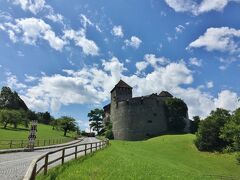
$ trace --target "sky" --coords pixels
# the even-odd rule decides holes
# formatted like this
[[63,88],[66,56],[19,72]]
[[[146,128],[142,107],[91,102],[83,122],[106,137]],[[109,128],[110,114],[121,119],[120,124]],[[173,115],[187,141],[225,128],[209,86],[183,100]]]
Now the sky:
[[239,98],[240,90],[239,78],[240,74],[240,0],[129,0],[99,1],[85,0],[0,0],[0,87],[7,86],[18,92],[20,96],[31,110],[38,111],[48,111],[56,117],[67,115],[76,118],[82,130],[88,130],[88,122],[87,113],[94,108],[101,108],[110,102],[110,92],[116,83],[121,79],[133,87],[133,96],[139,96],[148,95],[152,93],[159,93],[164,90],[168,91],[176,97],[183,99],[187,104],[190,118],[197,115],[204,118],[213,110],[219,107],[233,111],[240,106]]

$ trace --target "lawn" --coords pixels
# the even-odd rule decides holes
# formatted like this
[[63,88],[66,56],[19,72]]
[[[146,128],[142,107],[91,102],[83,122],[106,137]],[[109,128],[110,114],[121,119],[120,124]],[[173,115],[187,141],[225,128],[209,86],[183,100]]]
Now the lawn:
[[211,175],[232,176],[238,179],[240,178],[240,165],[237,165],[234,154],[225,154],[200,152],[196,149],[193,143],[195,136],[193,135],[166,135],[143,141],[134,142],[124,141],[111,141],[111,145],[105,149],[88,156],[70,162],[50,170],[47,176],[40,175],[37,179],[63,179],[61,180],[70,179],[72,180],[77,179],[91,179],[95,180],[107,179],[112,180],[121,179],[175,179],[219,179],[221,178],[216,176],[210,177],[205,175]]
[[[40,144],[38,145],[43,145],[44,142],[41,140],[48,140],[48,141],[45,141],[46,146],[49,142],[49,138],[50,139],[52,140],[50,143],[50,144],[57,143],[56,139],[63,139],[64,142],[72,140],[75,135],[76,134],[72,132],[67,134],[69,136],[65,137],[63,135],[63,131],[56,130],[52,130],[52,126],[42,124],[38,124],[37,130],[38,128],[37,135],[37,140],[40,140]],[[12,127],[7,127],[5,130],[1,125],[0,128],[0,149],[10,148],[10,145],[5,145],[11,141],[4,141],[2,140],[27,140],[29,134],[29,130],[30,129],[19,126],[19,128],[15,129]],[[13,141],[13,144],[17,144],[12,146],[12,148],[16,148],[19,147],[21,142],[19,141]],[[53,139],[55,139],[55,140],[53,143]],[[26,142],[24,141],[24,145]]]

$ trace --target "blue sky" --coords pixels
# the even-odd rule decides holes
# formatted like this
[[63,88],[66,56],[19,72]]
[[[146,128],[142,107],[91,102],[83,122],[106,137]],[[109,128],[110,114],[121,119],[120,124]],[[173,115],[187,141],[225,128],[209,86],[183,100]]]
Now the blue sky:
[[0,87],[6,85],[17,91],[32,110],[39,111],[49,111],[56,117],[63,115],[70,115],[77,119],[82,130],[88,127],[87,114],[91,109],[109,104],[110,91],[121,78],[134,88],[133,92],[134,96],[140,96],[167,90],[175,96],[183,99],[188,104],[190,117],[197,115],[205,117],[218,106],[232,111],[240,106],[238,99],[240,92],[239,80],[240,70],[240,47],[239,43],[240,33],[240,0],[165,0],[161,1],[155,0],[106,1],[102,0],[94,1],[71,0],[67,1],[61,0],[0,0]]

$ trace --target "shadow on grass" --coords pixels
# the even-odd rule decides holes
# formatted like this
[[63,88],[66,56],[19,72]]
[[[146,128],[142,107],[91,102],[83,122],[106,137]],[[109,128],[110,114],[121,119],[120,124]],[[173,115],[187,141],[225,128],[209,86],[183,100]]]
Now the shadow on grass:
[[29,129],[27,128],[20,128],[6,127],[7,128],[1,127],[0,129],[12,131],[29,131]]

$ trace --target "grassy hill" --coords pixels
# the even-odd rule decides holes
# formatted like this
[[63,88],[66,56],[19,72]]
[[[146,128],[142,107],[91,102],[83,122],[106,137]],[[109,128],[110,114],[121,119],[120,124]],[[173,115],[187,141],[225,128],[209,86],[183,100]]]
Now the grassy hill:
[[94,154],[91,158],[85,157],[79,159],[65,164],[64,166],[60,166],[49,171],[48,177],[40,175],[37,179],[200,179],[221,179],[220,177],[214,176],[210,177],[205,175],[210,175],[233,176],[239,179],[240,177],[240,165],[237,165],[234,154],[224,154],[203,152],[199,152],[195,147],[193,143],[195,136],[193,135],[167,135],[150,139],[146,141],[131,142],[125,141],[111,141],[111,146],[101,151]]
[[[0,127],[0,149],[10,148],[9,147],[9,145],[3,145],[8,142],[1,141],[4,140],[27,140],[29,134],[29,130],[28,128],[20,127],[16,129],[15,129],[11,127],[7,127],[5,130],[1,125]],[[65,137],[63,135],[63,131],[53,130],[52,131],[52,126],[42,124],[38,124],[37,139],[41,140],[48,139],[63,139],[64,141],[64,142],[72,140],[75,135],[75,133],[70,133],[66,134],[69,136]],[[43,143],[44,142],[40,141],[40,145],[42,144],[43,146]],[[17,143],[17,141],[16,141],[12,143]],[[48,143],[47,141],[46,143]]]

